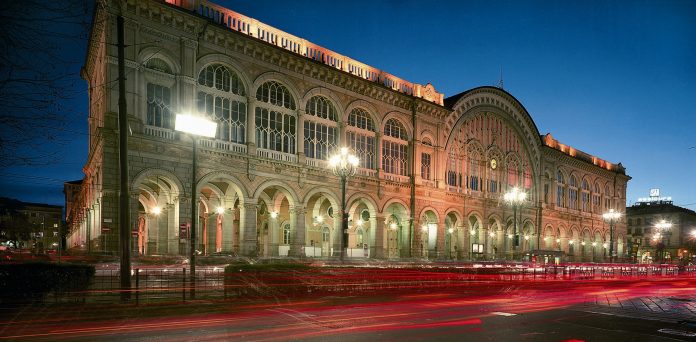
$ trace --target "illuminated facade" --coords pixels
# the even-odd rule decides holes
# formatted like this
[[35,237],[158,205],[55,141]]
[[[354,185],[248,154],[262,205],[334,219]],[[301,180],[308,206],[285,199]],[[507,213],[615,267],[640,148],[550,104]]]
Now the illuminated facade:
[[642,263],[661,262],[673,263],[693,261],[696,251],[696,211],[674,205],[671,197],[659,197],[659,190],[656,197],[652,193],[650,198],[642,198],[635,204],[626,208],[628,247],[629,255],[637,261]]
[[[341,146],[349,146],[361,161],[355,176],[348,178],[349,258],[505,259],[523,257],[531,250],[555,251],[573,260],[589,260],[607,255],[602,246],[609,241],[609,229],[600,216],[610,208],[625,211],[626,169],[562,144],[548,135],[540,135],[530,115],[512,95],[496,87],[479,87],[445,99],[433,86],[412,83],[229,10],[203,1],[129,1],[125,2],[127,98],[130,128],[129,153],[132,219],[128,225],[135,235],[134,250],[146,254],[186,254],[186,224],[190,222],[191,138],[173,130],[175,113],[192,111],[205,115],[219,123],[216,139],[199,139],[197,185],[194,199],[198,204],[199,249],[203,254],[224,253],[265,256],[329,257],[340,254],[340,184],[327,165],[328,156]],[[69,246],[103,243],[106,250],[117,250],[117,231],[102,226],[118,227],[117,80],[116,48],[105,43],[116,41],[115,17],[104,9],[117,5],[105,0],[96,12],[83,76],[90,86],[90,152]],[[524,188],[529,198],[519,209],[520,246],[513,250],[513,210],[503,202],[503,193],[514,187]],[[620,221],[615,238],[619,256],[625,253],[625,222]]]

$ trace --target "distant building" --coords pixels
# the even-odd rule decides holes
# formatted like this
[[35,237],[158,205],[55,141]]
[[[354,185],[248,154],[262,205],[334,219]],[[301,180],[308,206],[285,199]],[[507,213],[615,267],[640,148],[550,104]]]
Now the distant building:
[[6,245],[10,245],[15,248],[23,248],[32,249],[37,252],[43,252],[47,250],[57,250],[59,245],[60,231],[62,224],[62,218],[63,206],[23,202],[17,200],[5,198],[0,198],[0,241]]
[[692,260],[696,254],[696,211],[674,205],[672,199],[668,197],[659,197],[659,193],[654,192],[655,196],[640,199],[636,204],[626,208],[627,227],[629,252],[637,262],[677,262],[681,260]]
[[[606,161],[541,133],[521,102],[502,88],[482,86],[445,98],[433,85],[413,83],[210,2],[197,0],[135,1],[102,0],[97,5],[82,75],[89,85],[89,156],[79,194],[70,206],[70,245],[118,251],[120,228],[133,233],[133,250],[143,254],[188,254],[188,224],[197,220],[197,250],[206,255],[219,252],[255,256],[333,257],[339,254],[341,232],[339,179],[327,168],[327,158],[343,145],[349,147],[361,160],[355,176],[348,178],[347,195],[349,257],[393,259],[411,258],[520,259],[539,253],[580,261],[603,261],[608,255],[610,240],[618,257],[625,256],[625,220],[618,221],[613,239],[601,214],[612,209],[624,213],[628,176],[622,164]],[[119,180],[117,115],[118,111],[116,15],[121,10],[125,19],[126,98],[129,124],[128,162],[131,217],[125,224],[118,224]],[[176,113],[195,112],[217,122],[217,135],[211,139],[198,139],[197,173],[192,175],[192,137],[174,130]],[[527,193],[528,199],[520,208],[515,230],[512,208],[503,201],[503,194],[516,187]],[[196,218],[191,215],[191,200],[198,207]],[[520,246],[512,248],[516,233]],[[192,178],[197,185],[192,194]]]

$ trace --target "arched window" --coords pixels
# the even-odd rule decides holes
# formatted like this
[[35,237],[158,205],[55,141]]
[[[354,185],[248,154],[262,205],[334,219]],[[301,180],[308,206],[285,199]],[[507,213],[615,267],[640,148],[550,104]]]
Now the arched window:
[[173,116],[171,110],[171,103],[170,88],[156,84],[148,83],[147,86],[147,125],[169,129],[173,129]]
[[283,244],[288,245],[290,244],[290,225],[291,224],[287,223],[283,226]]
[[172,74],[172,71],[169,65],[163,60],[159,58],[153,57],[148,60],[145,64],[146,68],[154,70],[165,73]]
[[385,123],[384,133],[384,137],[382,141],[382,167],[384,172],[403,176],[407,175],[407,150],[408,146],[406,130],[402,124],[397,119],[390,119]]
[[468,167],[469,165],[468,179],[469,189],[476,191],[480,191],[480,176],[479,157],[478,153],[470,151],[469,156],[469,160]]
[[608,211],[611,207],[611,201],[610,203],[611,194],[609,184],[605,185],[605,190],[604,194],[605,198],[605,208],[604,206],[605,211]]
[[593,212],[598,213],[600,212],[601,202],[601,193],[599,184],[595,183],[594,188],[594,193],[592,194],[593,208]]
[[218,131],[217,138],[223,140],[241,144],[246,143],[246,131],[247,107],[244,86],[236,73],[227,67],[220,64],[213,64],[206,67],[199,73],[198,82],[197,104],[198,112],[203,113],[218,123]]
[[586,179],[583,179],[582,184],[582,190],[581,194],[582,204],[582,211],[589,211],[590,209],[590,188],[588,183]]
[[330,232],[328,227],[324,227],[322,231],[322,242],[329,242],[330,236]]
[[508,187],[517,187],[519,184],[519,169],[518,164],[516,161],[512,160],[507,163],[507,170],[508,174],[507,177],[508,183]]
[[577,179],[573,174],[570,178],[569,191],[569,208],[572,209],[578,209],[578,184]]
[[458,155],[457,151],[453,148],[448,155],[448,161],[446,177],[446,182],[448,186],[457,187],[462,186],[461,182],[462,180],[462,174],[460,170],[460,166],[461,160]]
[[376,149],[375,142],[375,126],[369,114],[364,109],[356,108],[351,111],[348,117],[348,126],[346,131],[348,144],[353,150],[359,159],[360,167],[368,169],[375,169],[375,153]]
[[557,172],[557,188],[556,205],[559,207],[565,207],[566,202],[565,201],[565,183],[564,178],[562,173],[559,169]]
[[304,124],[304,152],[306,157],[317,159],[328,159],[328,155],[332,153],[337,147],[337,120],[336,109],[329,100],[322,96],[315,96],[310,98],[306,105],[306,114]]
[[[491,193],[496,193],[501,191],[500,186],[500,171],[496,164],[494,168],[490,163],[489,166],[484,169],[488,170],[489,175],[488,180],[488,191]],[[496,156],[492,156],[487,160],[496,160],[500,160],[500,158]]]
[[277,151],[292,154],[296,154],[296,128],[295,101],[287,88],[281,84],[274,81],[268,81],[259,87],[256,94],[256,98],[258,101],[255,111],[256,135],[256,140],[258,148]]

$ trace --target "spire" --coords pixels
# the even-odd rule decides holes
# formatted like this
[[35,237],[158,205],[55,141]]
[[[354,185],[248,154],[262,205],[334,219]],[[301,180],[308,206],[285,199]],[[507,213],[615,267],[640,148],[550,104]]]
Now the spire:
[[503,89],[504,89],[503,74],[503,70],[501,66],[500,71],[500,76],[498,84],[498,88]]

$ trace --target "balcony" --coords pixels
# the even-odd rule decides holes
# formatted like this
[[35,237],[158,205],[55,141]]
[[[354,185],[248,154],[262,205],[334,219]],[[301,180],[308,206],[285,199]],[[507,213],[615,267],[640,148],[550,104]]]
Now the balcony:
[[163,128],[155,126],[145,125],[144,128],[144,134],[166,140],[174,140],[175,134],[174,130],[166,128]]
[[257,156],[259,157],[287,162],[296,163],[298,159],[297,155],[280,152],[271,150],[261,149],[257,149]]
[[199,146],[206,148],[212,149],[223,150],[241,154],[247,154],[247,149],[246,145],[236,143],[227,141],[208,139],[199,139]]

